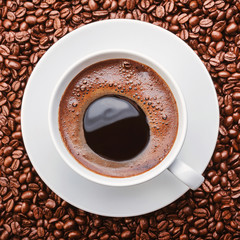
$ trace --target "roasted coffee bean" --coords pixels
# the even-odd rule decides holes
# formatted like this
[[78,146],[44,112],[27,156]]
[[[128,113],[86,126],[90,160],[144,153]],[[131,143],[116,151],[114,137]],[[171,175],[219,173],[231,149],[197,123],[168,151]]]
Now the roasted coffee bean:
[[160,232],[158,236],[158,239],[165,240],[169,240],[171,238],[169,233],[167,232],[163,232],[165,231],[161,232]]
[[75,226],[75,221],[71,220],[69,220],[64,224],[63,228],[66,230],[70,230],[74,228]]
[[48,199],[46,203],[46,207],[51,208],[49,209],[54,209],[56,206],[56,204],[54,200],[50,199]]
[[212,20],[210,19],[202,19],[199,24],[202,28],[207,28],[212,26],[213,24]]
[[224,60],[228,62],[232,62],[235,61],[236,57],[236,55],[232,52],[228,51],[230,52],[227,52],[224,56]]
[[161,221],[157,226],[158,230],[161,231],[166,230],[168,226],[168,222],[165,220]]
[[200,220],[196,220],[194,223],[194,226],[198,229],[200,229],[204,227],[206,227],[207,223],[208,222],[204,219],[198,219]]
[[9,56],[10,54],[10,49],[5,45],[0,45],[0,54],[5,57]]
[[14,60],[5,59],[5,63],[6,67],[7,67],[11,69],[18,70],[21,68],[21,64],[18,62]]
[[187,22],[189,18],[189,16],[185,13],[181,14],[178,16],[178,22],[181,24],[183,24]]
[[222,199],[222,195],[220,193],[216,193],[215,195],[214,193],[213,200],[215,202],[220,202]]
[[213,41],[217,41],[217,42],[221,40],[223,36],[221,32],[216,31],[212,31],[211,36]]
[[227,34],[231,34],[235,33],[238,29],[238,25],[234,22],[230,23],[226,28],[226,32]]
[[27,24],[32,25],[34,25],[37,21],[37,20],[36,16],[32,15],[28,15],[30,16],[27,16],[25,20]]
[[165,16],[165,10],[163,6],[157,6],[156,9],[156,16],[161,19],[162,18]]
[[183,235],[180,235],[179,239],[182,240],[188,240],[189,239],[187,235],[185,234],[181,234]]
[[207,211],[203,208],[196,208],[193,212],[194,215],[198,217],[206,217],[207,215]]
[[221,222],[217,222],[216,227],[216,229],[217,233],[221,233],[222,232],[224,228],[224,224]]
[[128,10],[133,10],[134,9],[136,5],[136,1],[134,0],[127,0],[126,2],[126,6]]
[[36,206],[33,210],[33,215],[36,220],[37,218],[37,220],[42,218],[43,216],[43,212],[41,208],[37,207]]
[[227,178],[223,176],[222,178],[221,176],[221,180],[219,181],[221,181],[221,185],[222,187],[226,187],[227,185]]
[[139,224],[140,222],[140,226],[143,231],[146,231],[148,229],[149,223],[148,225],[148,220],[145,218],[141,218]]
[[229,220],[231,217],[231,212],[228,210],[226,210],[222,212],[222,218],[225,220]]
[[[68,235],[69,238],[72,239],[79,239],[81,237],[81,233],[80,232],[75,230],[76,231],[71,231]],[[108,234],[105,238],[101,237],[101,239],[109,239],[109,235]]]
[[121,233],[121,238],[124,239],[130,239],[131,237],[131,232],[128,230],[126,230]]
[[195,26],[199,23],[200,20],[198,16],[192,16],[189,20],[189,24],[194,27]]
[[13,199],[9,199],[7,202],[6,207],[6,212],[11,212],[14,206],[14,200]]
[[32,199],[34,195],[35,194],[31,191],[26,191],[22,194],[21,198],[24,200]]

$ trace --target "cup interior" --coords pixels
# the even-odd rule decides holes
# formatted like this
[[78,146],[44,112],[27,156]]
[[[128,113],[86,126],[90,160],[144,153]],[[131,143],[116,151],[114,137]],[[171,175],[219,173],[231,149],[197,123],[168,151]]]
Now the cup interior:
[[[109,50],[92,54],[81,59],[68,69],[58,82],[52,94],[49,106],[49,128],[52,139],[57,150],[64,161],[77,173],[87,179],[100,184],[111,186],[128,186],[138,184],[149,180],[156,176],[170,166],[177,156],[183,144],[185,138],[187,126],[187,113],[184,99],[180,90],[176,83],[169,73],[160,65],[155,61],[139,53],[121,50]],[[133,60],[144,64],[150,67],[158,73],[167,84],[171,90],[175,98],[178,110],[178,129],[175,141],[170,151],[162,162],[151,169],[139,175],[129,177],[117,178],[100,175],[88,169],[82,165],[70,154],[63,141],[59,130],[58,115],[60,102],[65,90],[69,84],[79,72],[91,65],[98,62],[111,59],[118,59],[120,58],[124,58]]]

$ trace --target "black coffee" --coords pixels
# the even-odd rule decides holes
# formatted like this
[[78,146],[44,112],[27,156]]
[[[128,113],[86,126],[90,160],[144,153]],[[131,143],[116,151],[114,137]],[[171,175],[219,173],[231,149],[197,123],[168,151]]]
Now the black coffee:
[[[163,79],[151,68],[141,63],[128,59],[112,59],[96,63],[81,71],[70,83],[66,89],[62,97],[59,108],[59,127],[62,138],[67,148],[74,158],[81,164],[92,171],[102,175],[114,177],[126,177],[138,175],[149,170],[161,162],[167,155],[173,145],[177,134],[178,126],[178,112],[176,103],[173,94]],[[122,113],[121,108],[125,109]],[[104,104],[108,105],[103,107]]]
[[146,146],[149,140],[149,128],[146,117],[143,111],[136,103],[129,99],[122,96],[110,95],[98,99],[91,103],[85,112],[83,124],[85,139],[90,148],[99,155],[108,159],[117,161],[128,160],[138,155]]

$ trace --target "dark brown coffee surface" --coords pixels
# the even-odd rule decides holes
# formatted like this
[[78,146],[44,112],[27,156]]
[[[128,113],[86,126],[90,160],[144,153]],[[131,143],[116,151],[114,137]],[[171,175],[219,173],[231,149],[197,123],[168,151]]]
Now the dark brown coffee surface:
[[[66,89],[61,100],[59,110],[59,126],[62,137],[66,146],[71,154],[83,165],[89,169],[100,174],[115,177],[124,177],[137,175],[150,169],[162,161],[168,153],[172,146],[175,140],[178,127],[178,113],[175,100],[168,86],[160,76],[148,66],[128,59],[112,59],[93,64],[82,71],[72,80]],[[129,160],[125,161],[116,161],[107,159],[100,156],[93,151],[86,142],[84,135],[83,124],[83,117],[88,106],[94,101],[104,96],[113,94],[125,97],[136,103],[143,111],[146,115],[148,124],[150,129],[150,137],[149,142],[143,151]]]
[[[199,1],[195,0],[183,1],[137,1],[133,0],[123,1],[72,1],[48,0],[18,1],[0,1],[1,22],[0,51],[1,66],[0,115],[0,211],[1,215],[0,234],[0,240],[17,239],[25,240],[34,239],[44,239],[48,240],[63,239],[77,239],[85,240],[90,239],[111,240],[134,239],[138,240],[149,239],[211,240],[215,239],[232,240],[240,238],[239,228],[240,224],[240,177],[240,133],[239,129],[240,111],[240,92],[238,79],[240,74],[239,51],[239,13],[240,5],[239,1]],[[20,110],[24,90],[32,70],[47,49],[72,30],[88,23],[109,18],[131,18],[149,22],[169,30],[181,38],[198,54],[211,76],[217,91],[220,111],[220,130],[216,148],[208,166],[204,172],[205,180],[201,187],[195,191],[189,191],[171,204],[159,210],[141,216],[122,218],[110,218],[86,212],[73,206],[62,199],[47,186],[37,173],[28,156],[22,140]],[[152,43],[146,42],[146,46]],[[145,199],[153,197],[149,195]],[[146,199],[145,205],[149,204]]]
[[133,101],[120,95],[107,95],[92,102],[88,107],[85,112],[83,120],[83,126],[85,139],[88,145],[95,153],[104,158],[114,161],[120,161],[129,160],[135,157],[142,152],[147,145],[149,141],[150,130],[146,116],[142,109]]

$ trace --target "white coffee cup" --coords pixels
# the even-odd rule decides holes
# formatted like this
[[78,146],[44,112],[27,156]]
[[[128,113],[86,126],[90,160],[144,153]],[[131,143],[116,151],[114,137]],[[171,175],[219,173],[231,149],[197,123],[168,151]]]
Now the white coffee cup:
[[[157,176],[167,169],[171,171],[174,175],[190,188],[194,190],[198,188],[202,183],[204,179],[202,175],[198,173],[182,161],[180,161],[177,157],[183,145],[187,129],[187,113],[184,98],[179,88],[174,80],[168,72],[160,65],[155,61],[139,53],[122,50],[106,50],[104,51],[98,52],[85,57],[86,58],[81,59],[74,65],[68,69],[59,81],[52,94],[49,106],[49,126],[52,139],[57,150],[64,161],[77,173],[83,177],[96,183],[111,186],[128,186],[145,182]],[[65,90],[73,78],[81,71],[92,64],[109,59],[118,59],[121,58],[130,59],[144,64],[150,67],[158,73],[165,81],[171,90],[175,98],[178,110],[178,129],[175,141],[170,151],[165,158],[161,162],[151,169],[136,176],[117,178],[101,175],[90,170],[78,162],[70,153],[63,142],[59,128],[58,117],[60,101]]]

